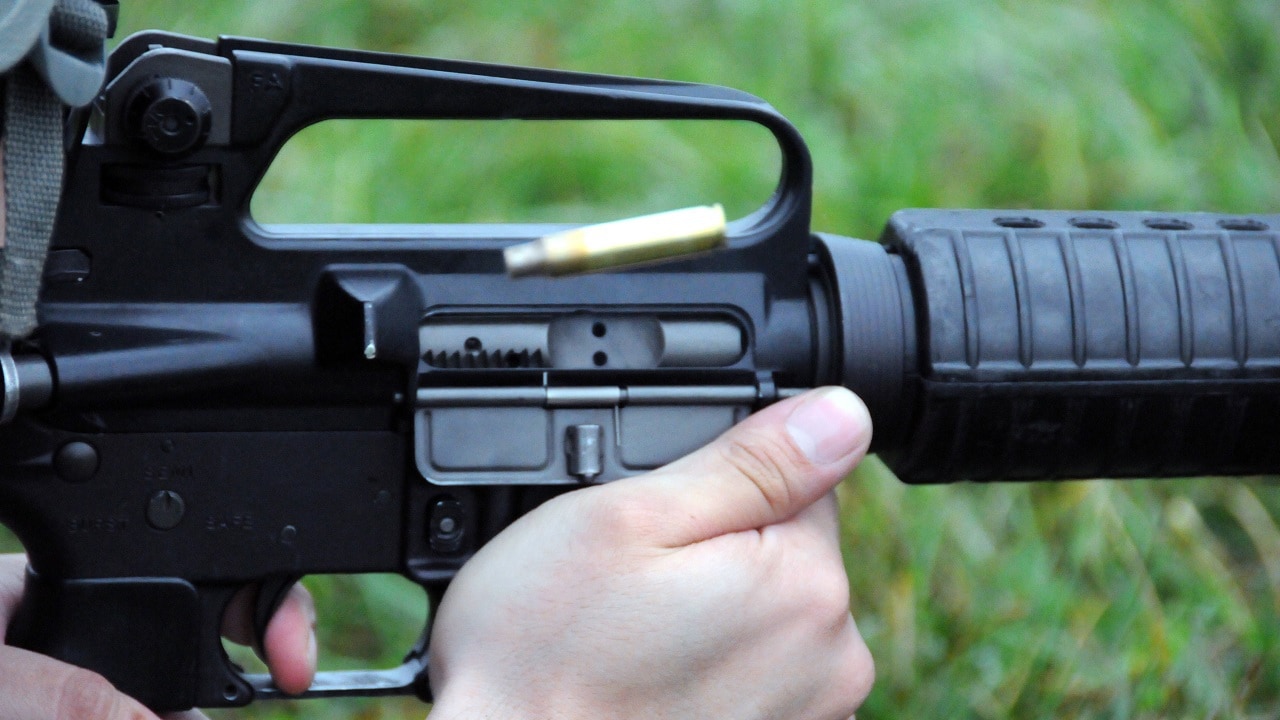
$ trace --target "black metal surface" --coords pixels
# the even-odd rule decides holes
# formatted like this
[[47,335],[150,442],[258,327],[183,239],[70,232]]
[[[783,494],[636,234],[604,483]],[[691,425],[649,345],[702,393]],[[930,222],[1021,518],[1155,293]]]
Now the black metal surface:
[[[914,210],[894,216],[882,244],[809,233],[811,162],[797,130],[760,99],[726,88],[304,47],[241,39],[203,40],[150,32],[122,43],[108,63],[108,84],[82,141],[72,149],[37,335],[4,365],[7,399],[20,413],[0,430],[0,518],[27,547],[34,572],[8,640],[98,671],[157,710],[237,705],[282,695],[263,677],[244,677],[226,658],[219,637],[222,613],[238,589],[260,586],[254,621],[260,633],[294,578],[321,573],[399,572],[438,596],[466,559],[522,513],[579,484],[635,475],[697,447],[753,410],[818,383],[843,383],[865,396],[877,427],[875,447],[907,481],[1279,471],[1280,462],[1280,234],[1280,217]],[[248,214],[249,198],[279,148],[304,125],[330,118],[644,118],[744,120],[769,128],[784,158],[777,192],[764,208],[733,228],[725,251],[635,270],[559,279],[510,279],[503,273],[502,248],[563,226],[258,226]],[[175,145],[139,142],[137,104],[151,101],[158,76],[208,99],[207,125]],[[307,695],[412,693],[428,698],[425,638],[399,669],[322,675]]]
[[[260,633],[294,577],[319,573],[398,572],[438,592],[469,555],[521,513],[607,466],[615,476],[643,471],[677,448],[649,438],[624,451],[615,445],[622,429],[635,436],[667,414],[707,437],[771,397],[773,384],[811,385],[809,294],[810,160],[797,131],[766,103],[739,91],[698,85],[493,66],[226,39],[216,43],[152,32],[124,42],[110,60],[106,90],[70,157],[51,273],[40,302],[41,327],[26,356],[46,359],[54,393],[25,393],[19,420],[0,429],[0,519],[20,536],[38,575],[11,636],[17,643],[94,668],[159,710],[235,705],[278,695],[263,678],[243,678],[226,658],[218,640],[221,611],[238,588],[260,585],[254,620]],[[552,280],[506,278],[500,253],[507,244],[544,235],[548,226],[261,227],[249,217],[249,197],[278,150],[298,129],[322,119],[363,118],[649,118],[743,120],[762,124],[776,137],[784,162],[778,190],[764,209],[737,227],[723,253],[625,273]],[[421,448],[419,391],[481,393],[491,387],[549,392],[552,404],[533,408],[523,436],[554,461],[512,474],[492,461],[493,430],[437,407],[433,439],[454,449]],[[542,322],[552,336],[548,351],[481,362],[475,348],[420,348],[420,326],[433,322]],[[119,656],[64,618],[112,615],[125,599],[177,583],[195,599],[167,613],[123,612],[118,622],[140,637],[188,636],[180,658],[143,652]],[[411,692],[426,695],[425,649],[395,670],[321,676],[310,696]],[[574,456],[578,476],[565,475],[567,434],[555,423],[610,428],[598,453]],[[419,470],[418,454],[435,463],[455,463],[442,486]],[[645,404],[613,429],[614,405],[629,397]],[[428,351],[477,354],[440,362]],[[520,417],[498,403],[504,422]]]

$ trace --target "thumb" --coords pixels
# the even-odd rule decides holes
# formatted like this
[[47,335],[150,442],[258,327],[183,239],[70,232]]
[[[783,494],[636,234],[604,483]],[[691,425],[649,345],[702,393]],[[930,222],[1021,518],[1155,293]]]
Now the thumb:
[[663,543],[672,546],[687,545],[730,533],[759,528],[789,519],[827,494],[865,455],[871,440],[871,418],[860,398],[844,388],[828,386],[776,404],[753,415],[705,447],[636,481],[631,490],[648,496],[646,501],[658,504],[668,521],[662,524]]

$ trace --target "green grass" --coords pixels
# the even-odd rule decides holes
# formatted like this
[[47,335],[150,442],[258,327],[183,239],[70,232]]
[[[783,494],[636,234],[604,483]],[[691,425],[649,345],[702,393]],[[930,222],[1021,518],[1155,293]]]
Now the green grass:
[[[472,2],[175,2],[124,0],[125,31],[154,27],[207,36],[223,33],[400,52],[708,82],[739,87],[769,100],[803,130],[816,165],[814,229],[874,238],[888,215],[902,207],[1031,207],[1274,212],[1280,195],[1280,8],[1273,1],[901,0],[894,3],[726,1]],[[1280,715],[1280,492],[1269,478],[905,488],[873,460],[842,487],[845,549],[857,618],[878,661],[880,681],[859,718],[915,717],[1268,718]],[[645,123],[587,129],[335,122],[307,130],[274,169],[253,209],[264,220],[373,221],[586,220],[721,199],[740,215],[766,192],[777,160],[758,134]],[[407,624],[405,591],[329,582],[321,586],[325,655],[390,662],[401,647],[387,644],[376,627]],[[397,717],[423,714],[411,701],[261,706],[220,717]]]

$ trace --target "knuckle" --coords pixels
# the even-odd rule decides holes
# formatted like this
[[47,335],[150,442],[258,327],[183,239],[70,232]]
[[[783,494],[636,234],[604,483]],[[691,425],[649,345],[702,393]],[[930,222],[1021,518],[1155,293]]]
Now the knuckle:
[[762,434],[755,434],[730,439],[722,446],[721,457],[733,471],[754,484],[771,509],[781,513],[793,508],[793,489],[789,479],[796,473],[798,465],[794,450],[784,442]]
[[661,512],[645,496],[635,493],[600,493],[590,507],[588,516],[589,534],[598,539],[632,540],[638,537],[646,537],[654,533],[662,524]]
[[67,673],[62,680],[54,715],[59,720],[82,720],[86,718],[97,718],[110,719],[115,717],[119,696],[114,687],[102,675],[80,668],[74,668]]
[[843,628],[843,624],[850,612],[850,590],[847,577],[842,567],[826,568],[816,574],[811,586],[811,595],[815,620],[839,630]]
[[875,663],[868,647],[855,632],[856,639],[848,646],[840,674],[841,705],[851,716],[860,707],[872,690],[876,676]]

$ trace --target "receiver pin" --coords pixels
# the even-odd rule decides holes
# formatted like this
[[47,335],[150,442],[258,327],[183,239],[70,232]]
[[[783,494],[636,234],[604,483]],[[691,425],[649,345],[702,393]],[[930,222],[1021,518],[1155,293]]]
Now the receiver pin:
[[723,208],[718,204],[671,211],[571,229],[505,249],[504,258],[508,274],[513,277],[537,275],[560,276],[623,268],[704,253],[724,246],[726,241],[726,222]]

